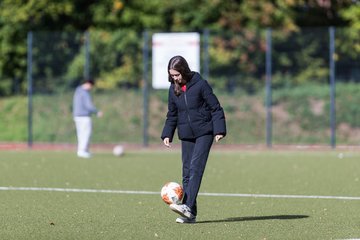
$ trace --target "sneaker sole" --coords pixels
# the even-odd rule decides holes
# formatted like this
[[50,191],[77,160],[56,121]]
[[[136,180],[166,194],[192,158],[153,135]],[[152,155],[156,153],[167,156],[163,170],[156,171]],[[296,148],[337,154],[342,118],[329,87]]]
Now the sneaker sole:
[[181,218],[177,218],[176,221],[176,223],[187,224],[191,224],[196,223],[196,220],[194,219],[189,219],[187,218],[183,219]]

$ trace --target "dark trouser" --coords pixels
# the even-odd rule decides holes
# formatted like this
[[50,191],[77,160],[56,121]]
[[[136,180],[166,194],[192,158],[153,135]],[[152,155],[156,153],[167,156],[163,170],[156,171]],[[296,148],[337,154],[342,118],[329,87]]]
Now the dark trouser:
[[213,135],[205,135],[195,139],[187,140],[182,140],[182,171],[184,194],[183,203],[190,207],[192,213],[195,217],[197,214],[197,203],[196,199],[200,188],[201,182],[211,147],[213,142]]

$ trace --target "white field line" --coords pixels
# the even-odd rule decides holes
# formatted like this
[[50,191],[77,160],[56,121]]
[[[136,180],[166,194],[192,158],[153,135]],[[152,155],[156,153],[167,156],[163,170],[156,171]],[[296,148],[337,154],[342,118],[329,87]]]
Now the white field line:
[[[115,190],[93,189],[87,189],[65,188],[55,188],[33,187],[0,187],[0,191],[37,191],[60,192],[64,192],[87,193],[106,193],[125,194],[129,194],[152,195],[157,195],[161,192],[146,191],[124,190]],[[305,195],[285,195],[263,194],[247,194],[225,193],[198,193],[203,196],[226,197],[240,197],[263,198],[283,198],[306,199],[320,199],[341,200],[360,200],[360,197],[338,196],[327,196]]]

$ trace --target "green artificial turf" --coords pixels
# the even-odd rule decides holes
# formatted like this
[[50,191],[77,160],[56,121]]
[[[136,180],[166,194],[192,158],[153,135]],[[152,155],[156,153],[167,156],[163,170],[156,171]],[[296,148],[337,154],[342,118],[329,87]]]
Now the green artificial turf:
[[[47,151],[0,151],[0,187],[4,187],[0,192],[0,239],[343,239],[360,238],[360,154],[356,152],[346,152],[340,155],[338,151],[318,151],[312,152],[290,151],[213,151],[210,156],[198,199],[198,215],[196,224],[188,225],[175,223],[176,216],[160,198],[160,190],[163,184],[168,181],[181,182],[181,173],[180,152],[176,149],[168,151],[130,151],[120,158],[114,156],[109,152],[97,152],[92,159],[78,159],[73,152]],[[110,192],[84,192],[80,190],[109,190]],[[25,187],[25,190],[5,190],[9,187]],[[237,195],[231,196],[225,194],[255,194],[259,197]],[[335,199],[340,196],[356,198],[354,199]],[[133,191],[129,193],[120,193],[116,191]],[[322,198],[329,195],[329,199]],[[216,194],[211,196],[205,194]]]

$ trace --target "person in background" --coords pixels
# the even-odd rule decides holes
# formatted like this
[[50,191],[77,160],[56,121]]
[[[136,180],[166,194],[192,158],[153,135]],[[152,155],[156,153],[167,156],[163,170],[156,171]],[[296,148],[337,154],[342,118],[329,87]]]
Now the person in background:
[[214,138],[216,143],[226,136],[226,124],[224,111],[208,82],[202,78],[199,73],[191,71],[186,60],[181,56],[175,56],[168,62],[168,79],[171,84],[168,93],[168,110],[164,126],[161,137],[165,146],[170,147],[170,143],[172,142],[175,130],[177,127],[178,136],[181,141],[182,167],[182,181],[184,192],[184,196],[182,200],[182,204],[170,204],[170,209],[182,216],[176,219],[176,223],[195,223],[197,214],[197,198],[208,157]]
[[91,89],[93,88],[95,84],[93,80],[89,79],[84,81],[81,85],[76,88],[73,99],[73,117],[75,122],[77,138],[78,143],[77,146],[77,156],[83,158],[91,158],[91,153],[89,152],[89,148],[90,140],[92,132],[92,122],[91,115],[95,114],[100,118],[103,114],[102,112],[97,110],[92,101],[90,93]]

